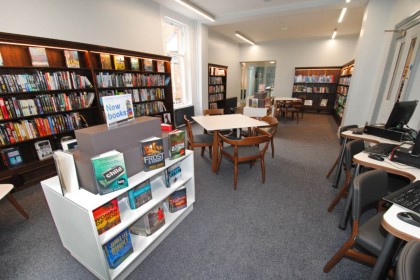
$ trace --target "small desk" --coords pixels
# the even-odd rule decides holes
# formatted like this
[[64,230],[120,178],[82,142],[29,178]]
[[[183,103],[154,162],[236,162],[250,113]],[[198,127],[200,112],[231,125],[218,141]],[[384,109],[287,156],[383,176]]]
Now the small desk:
[[217,168],[218,154],[218,137],[216,132],[220,130],[235,129],[253,127],[259,127],[268,125],[266,122],[260,121],[241,114],[229,114],[225,115],[199,116],[193,116],[192,118],[205,129],[208,131],[214,131],[214,137],[212,151],[212,171],[216,172]]

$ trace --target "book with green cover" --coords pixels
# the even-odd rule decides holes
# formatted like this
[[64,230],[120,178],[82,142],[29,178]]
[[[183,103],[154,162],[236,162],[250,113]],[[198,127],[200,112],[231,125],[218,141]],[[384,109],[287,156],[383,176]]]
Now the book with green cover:
[[185,141],[185,131],[179,130],[172,130],[168,135],[168,139],[169,157],[171,159],[175,159],[185,155],[185,146],[186,148]]
[[138,70],[140,69],[139,60],[138,58],[133,58],[133,57],[130,59],[131,63],[131,70]]
[[123,154],[115,150],[108,152],[91,158],[93,168],[94,176],[98,190],[98,193],[102,195],[127,187],[128,187],[128,178],[125,165]]

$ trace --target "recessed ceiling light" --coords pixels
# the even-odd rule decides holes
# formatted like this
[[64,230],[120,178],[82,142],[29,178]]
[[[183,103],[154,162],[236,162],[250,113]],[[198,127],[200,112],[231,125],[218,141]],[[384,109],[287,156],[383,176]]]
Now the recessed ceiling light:
[[341,23],[347,10],[347,8],[343,8],[340,15],[339,20],[338,18],[338,23]]

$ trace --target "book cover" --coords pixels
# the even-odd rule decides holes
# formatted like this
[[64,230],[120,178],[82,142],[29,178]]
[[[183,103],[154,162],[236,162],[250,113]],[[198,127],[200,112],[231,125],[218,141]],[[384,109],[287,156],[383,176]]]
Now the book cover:
[[165,72],[165,68],[164,61],[159,61],[158,59],[157,64],[157,72],[165,73],[163,72]]
[[108,242],[103,246],[108,263],[110,268],[114,269],[118,267],[125,259],[133,253],[133,248],[130,234],[128,229],[125,229]]
[[45,48],[37,47],[29,47],[30,57],[31,55],[32,66],[41,67],[48,67],[49,65]]
[[1,150],[1,154],[3,161],[4,165],[8,167],[14,167],[23,164],[23,159],[21,155],[20,151],[18,147],[11,147],[9,148],[3,149]]
[[185,141],[185,131],[179,130],[174,130],[169,133],[168,134],[168,140],[169,158],[171,159],[175,159],[185,155],[185,146],[186,148]]
[[165,184],[167,188],[171,187],[174,183],[181,179],[182,177],[181,163],[179,162],[178,162],[165,169],[164,175],[165,177]]
[[163,123],[168,124],[172,124],[171,118],[171,114],[169,113],[165,113],[162,115],[163,119]]
[[171,194],[168,198],[169,213],[173,213],[187,207],[187,199],[186,188],[184,188],[179,190],[178,190]]
[[326,107],[328,102],[328,99],[322,99],[320,103],[320,107]]
[[130,232],[137,235],[146,236],[150,236],[162,227],[165,223],[165,216],[162,202],[151,210],[145,215],[135,222],[130,228]]
[[94,176],[97,186],[99,194],[103,195],[126,187],[128,186],[128,180],[123,154],[115,150],[108,152],[92,158],[91,160],[93,168]]
[[125,70],[125,60],[123,55],[114,55],[113,58],[114,56],[114,61],[115,69],[118,70]]
[[131,70],[140,70],[139,60],[140,59],[131,57],[130,59],[131,65]]
[[151,59],[143,59],[143,67],[144,71],[151,72],[153,71],[153,60]]
[[110,201],[92,211],[93,217],[95,221],[96,227],[99,235],[105,232],[111,228],[117,225],[121,222],[120,214],[118,204],[118,200],[119,199],[115,198]]
[[59,180],[63,195],[79,190],[79,185],[76,168],[74,158],[72,153],[66,152],[61,150],[53,151],[53,156]]
[[102,69],[112,69],[111,59],[109,54],[105,54],[101,53],[100,56],[100,58]]
[[66,62],[67,67],[70,68],[80,68],[80,63],[78,55],[78,52],[75,50],[64,50],[64,54]]
[[157,169],[165,166],[165,158],[164,151],[163,142],[162,138],[156,137],[151,137],[140,141],[140,146],[142,154],[144,166],[144,171],[148,171]]
[[4,65],[3,60],[1,53],[0,51],[0,66],[3,66]]
[[34,143],[39,160],[44,160],[52,157],[53,155],[52,147],[51,146],[49,140],[42,140]]
[[136,186],[132,189],[128,191],[129,207],[134,210],[138,208],[147,202],[152,199],[152,194],[150,181],[149,179]]

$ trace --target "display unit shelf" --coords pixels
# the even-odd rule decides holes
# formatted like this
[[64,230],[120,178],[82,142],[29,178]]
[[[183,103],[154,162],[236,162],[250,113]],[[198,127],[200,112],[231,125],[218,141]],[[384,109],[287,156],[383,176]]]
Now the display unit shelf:
[[224,110],[225,106],[227,87],[227,66],[212,64],[208,64],[208,99],[209,103],[208,108],[211,109],[215,109],[220,108]]
[[342,66],[340,73],[340,77],[338,83],[337,92],[337,96],[334,105],[334,113],[333,115],[338,125],[340,125],[342,120],[343,115],[345,110],[348,93],[354,66],[354,60],[353,60],[348,63]]
[[[53,177],[41,183],[56,226],[64,247],[81,263],[100,279],[122,279],[126,277],[192,210],[195,199],[194,161],[193,152],[187,150],[185,156],[174,160],[165,159],[165,167],[147,172],[140,172],[130,177],[128,187],[105,195],[96,195],[83,189],[63,196],[61,192],[58,177]],[[109,268],[103,248],[106,243],[119,233],[130,226],[154,207],[163,202],[165,217],[165,225],[153,234],[147,237],[130,234],[134,252],[115,269]],[[121,223],[99,235],[97,231],[92,211],[115,198],[118,199]],[[135,186],[150,178],[152,189],[152,199],[137,209],[131,211],[127,199],[127,192]],[[187,196],[187,207],[171,214],[168,210],[167,199],[170,194],[182,188],[186,188]],[[181,162],[182,178],[169,188],[166,187],[162,180],[164,170],[177,162]]]
[[304,98],[306,102],[304,106],[306,111],[310,111],[332,113],[336,94],[338,77],[339,77],[340,67],[297,67],[295,70],[294,82],[292,92],[292,96],[298,98]]

